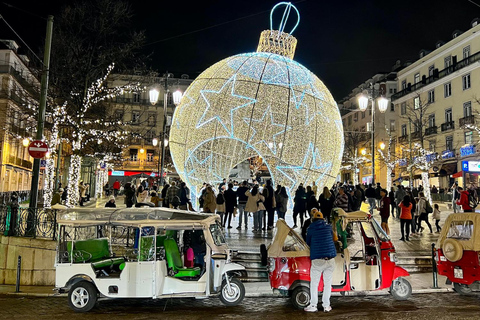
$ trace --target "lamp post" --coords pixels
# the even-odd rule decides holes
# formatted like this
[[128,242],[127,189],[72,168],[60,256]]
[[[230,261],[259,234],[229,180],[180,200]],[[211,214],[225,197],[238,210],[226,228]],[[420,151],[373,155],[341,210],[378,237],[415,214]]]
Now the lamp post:
[[378,106],[380,113],[385,113],[388,107],[388,100],[380,94],[380,92],[376,92],[372,83],[370,90],[366,90],[358,96],[359,108],[363,113],[367,110],[369,101],[372,102],[371,106],[372,110],[371,127],[371,140],[372,170],[372,184],[376,183],[375,182],[375,120],[375,101],[377,101]]
[[[163,117],[164,115],[163,124],[162,134],[161,157],[161,161],[159,171],[160,180],[159,185],[161,187],[164,183],[164,179],[163,175],[165,162],[164,163],[165,155],[165,150],[168,145],[167,132],[167,120],[168,92],[168,78],[170,74],[167,72],[164,79],[164,94]],[[159,92],[157,88],[152,88],[149,92],[150,102],[153,106],[158,102]],[[183,95],[180,90],[176,90],[172,95],[175,106],[179,104]],[[155,146],[159,143],[158,139],[153,139],[151,143]]]

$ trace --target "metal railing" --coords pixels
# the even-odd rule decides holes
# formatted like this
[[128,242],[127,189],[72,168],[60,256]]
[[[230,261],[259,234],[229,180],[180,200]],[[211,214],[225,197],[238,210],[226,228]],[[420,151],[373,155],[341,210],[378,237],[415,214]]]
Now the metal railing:
[[426,135],[436,134],[437,132],[437,126],[434,126],[426,128],[425,132],[425,136]]
[[454,129],[454,121],[450,121],[452,122],[446,122],[441,124],[441,130],[442,132],[445,131],[449,130]]
[[470,115],[459,119],[460,128],[467,124],[475,124],[475,117],[474,115]]
[[0,207],[0,234],[8,236],[43,238],[56,240],[57,235],[57,214],[58,210],[39,208],[13,207],[4,205]]

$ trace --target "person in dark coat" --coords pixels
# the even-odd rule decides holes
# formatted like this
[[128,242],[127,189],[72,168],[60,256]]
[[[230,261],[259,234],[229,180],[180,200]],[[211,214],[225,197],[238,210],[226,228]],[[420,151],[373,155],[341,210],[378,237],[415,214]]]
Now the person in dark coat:
[[225,216],[224,225],[227,225],[227,217],[228,219],[228,228],[231,228],[231,221],[234,210],[237,205],[237,197],[236,193],[233,189],[233,185],[232,183],[228,183],[228,189],[224,192],[225,208]]
[[265,209],[266,207],[268,221],[267,226],[267,230],[269,230],[273,229],[274,221],[275,207],[274,203],[275,199],[275,194],[274,190],[272,186],[272,182],[271,180],[267,180],[265,189],[268,191],[265,195],[265,191],[264,193],[265,199],[264,203]]
[[112,195],[113,196],[110,196],[109,200],[105,205],[106,209],[107,207],[112,208],[116,208],[115,199],[116,198]]
[[293,228],[297,228],[297,216],[300,215],[300,226],[302,226],[304,221],[304,213],[306,209],[306,205],[305,200],[306,196],[305,191],[302,185],[300,185],[297,189],[295,193],[294,200],[293,216],[294,224]]
[[327,222],[330,222],[330,218],[331,212],[332,211],[335,199],[333,195],[328,188],[326,185],[323,189],[323,193],[319,195],[319,201],[320,209]]
[[133,207],[135,205],[136,201],[135,190],[133,186],[129,181],[125,186],[125,203],[127,208]]
[[307,186],[306,199],[307,212],[309,216],[310,219],[311,217],[311,213],[313,208],[319,209],[319,205],[311,186]]
[[161,193],[162,203],[162,207],[169,207],[168,197],[167,196],[168,190],[170,186],[168,183],[167,184],[166,183],[162,189]]
[[388,224],[388,220],[390,215],[390,199],[387,195],[387,190],[383,189],[382,189],[380,193],[382,198],[380,200],[380,204],[378,208],[376,209],[379,211],[381,218],[381,226],[384,231],[388,236],[390,233]]

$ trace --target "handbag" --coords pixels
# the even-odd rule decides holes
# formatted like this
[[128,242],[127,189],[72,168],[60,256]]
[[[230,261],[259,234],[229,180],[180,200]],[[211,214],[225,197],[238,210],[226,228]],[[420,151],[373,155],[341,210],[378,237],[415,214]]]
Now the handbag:
[[433,212],[433,208],[432,207],[428,200],[425,200],[425,209],[427,214],[431,213]]
[[233,216],[236,217],[237,215],[237,207],[234,207],[233,212]]

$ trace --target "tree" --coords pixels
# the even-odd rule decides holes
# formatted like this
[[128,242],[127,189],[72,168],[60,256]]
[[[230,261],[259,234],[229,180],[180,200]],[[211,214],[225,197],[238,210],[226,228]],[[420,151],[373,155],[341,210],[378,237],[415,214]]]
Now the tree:
[[[398,157],[396,157],[395,152],[395,148],[393,143],[393,139],[390,131],[386,128],[386,131],[388,135],[389,139],[388,144],[387,153],[383,153],[385,152],[379,148],[378,151],[380,155],[384,162],[387,169],[386,186],[386,190],[390,190],[392,186],[392,172],[394,171],[395,167],[399,161]],[[392,151],[393,148],[393,153]]]
[[364,155],[360,155],[360,149],[365,147],[366,140],[365,140],[367,132],[353,131],[345,132],[344,156],[342,160],[343,164],[342,168],[348,170],[353,170],[353,184],[356,185],[359,183],[358,175],[357,171],[360,166],[372,161]]
[[424,187],[424,193],[429,202],[432,202],[431,194],[430,190],[429,173],[429,169],[433,167],[434,162],[438,160],[438,154],[429,150],[424,149],[420,144],[416,143],[413,150],[409,150],[418,156],[413,158],[413,162],[408,166],[408,169],[416,168],[421,170],[422,183]]

